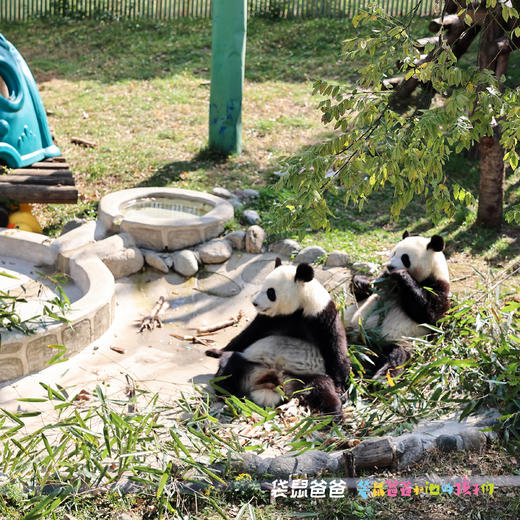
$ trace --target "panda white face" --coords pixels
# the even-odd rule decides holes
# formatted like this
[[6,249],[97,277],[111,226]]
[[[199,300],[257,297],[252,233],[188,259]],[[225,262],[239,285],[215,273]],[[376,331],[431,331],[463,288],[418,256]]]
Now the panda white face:
[[281,266],[277,259],[276,268],[266,278],[260,291],[252,301],[258,313],[270,316],[289,315],[300,309],[307,315],[315,315],[324,309],[330,300],[330,296],[323,286],[315,279],[312,267],[307,264],[301,264],[297,266],[289,265]]
[[391,253],[390,259],[386,266],[388,272],[399,270],[407,270],[419,283],[431,276],[438,280],[449,281],[449,275],[446,260],[442,252],[444,248],[444,242],[441,236],[434,235],[431,239],[419,236],[409,236],[406,231],[404,237],[394,248]]

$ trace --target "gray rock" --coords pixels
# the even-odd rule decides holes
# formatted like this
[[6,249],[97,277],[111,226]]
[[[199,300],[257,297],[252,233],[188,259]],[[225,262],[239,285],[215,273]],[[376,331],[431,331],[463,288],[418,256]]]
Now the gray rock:
[[85,219],[81,218],[77,218],[75,217],[67,222],[63,227],[62,232],[61,230],[60,236],[62,236],[67,233],[86,223],[88,221]]
[[173,266],[175,271],[183,276],[188,277],[195,275],[198,271],[198,263],[196,255],[192,251],[188,250],[182,250],[174,253],[173,258]]
[[301,247],[297,241],[290,239],[284,239],[275,243],[274,243],[269,246],[269,251],[283,256],[290,257],[298,253],[301,249]]
[[234,196],[231,198],[227,200],[230,202],[234,209],[241,209],[244,205],[240,200],[238,197]]
[[352,266],[352,270],[361,272],[373,275],[377,274],[381,269],[381,266],[372,262],[355,262]]
[[469,428],[459,433],[463,441],[464,449],[468,450],[477,451],[481,451],[485,447],[486,443],[486,437],[484,433],[478,430],[471,428]]
[[109,237],[89,245],[84,249],[86,253],[94,254],[101,258],[126,248],[135,247],[135,242],[132,236],[126,233],[120,233]]
[[326,255],[326,251],[322,247],[316,246],[310,246],[301,250],[298,254],[294,259],[294,262],[299,263],[305,262],[306,263],[313,263],[325,255]]
[[245,237],[245,248],[248,253],[259,254],[262,250],[263,243],[266,237],[266,232],[261,227],[257,225],[252,225],[247,231]]
[[243,251],[245,248],[245,243],[246,231],[234,231],[225,236],[226,239],[229,240],[234,250]]
[[422,458],[424,452],[423,445],[422,436],[414,434],[405,434],[396,438],[396,454],[398,462],[397,466],[399,470],[407,467],[415,463]]
[[328,267],[346,267],[349,263],[349,255],[342,251],[334,251],[328,255],[327,260],[325,265]]
[[140,270],[144,264],[144,258],[141,252],[137,247],[133,246],[134,247],[125,248],[112,252],[100,257],[103,262],[109,269],[112,273],[115,279],[130,275]]
[[199,255],[202,262],[210,264],[217,263],[222,263],[230,258],[232,251],[231,243],[227,240],[223,239],[214,239],[202,245],[198,248]]
[[234,197],[234,196],[230,191],[225,188],[221,187],[214,187],[212,191],[213,195],[221,197],[226,199],[230,199]]
[[164,273],[168,273],[172,264],[168,265],[165,256],[167,255],[162,255],[156,251],[150,250],[142,250],[146,264]]
[[248,200],[250,199],[257,198],[259,197],[259,193],[257,190],[248,188],[249,189],[237,190],[235,191],[235,195],[242,199]]
[[463,443],[462,439],[459,435],[443,434],[437,437],[435,443],[436,441],[436,446],[440,451],[445,452],[457,451],[463,449]]
[[249,210],[251,209],[243,211],[243,215],[244,219],[250,224],[255,224],[259,222],[260,222],[261,218],[259,214],[254,210]]

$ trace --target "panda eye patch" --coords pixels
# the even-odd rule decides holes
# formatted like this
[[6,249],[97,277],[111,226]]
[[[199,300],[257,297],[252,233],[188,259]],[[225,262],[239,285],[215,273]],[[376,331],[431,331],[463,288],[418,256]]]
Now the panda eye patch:
[[408,254],[403,254],[401,258],[402,261],[404,266],[407,268],[409,268],[411,264],[410,259]]
[[269,300],[274,302],[276,299],[276,293],[274,288],[268,288],[266,293]]

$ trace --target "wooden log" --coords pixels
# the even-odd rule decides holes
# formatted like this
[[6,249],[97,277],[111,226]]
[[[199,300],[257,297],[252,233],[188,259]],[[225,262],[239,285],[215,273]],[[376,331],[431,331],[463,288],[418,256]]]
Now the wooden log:
[[27,184],[50,185],[65,185],[74,186],[74,181],[72,175],[42,175],[38,176],[30,175],[19,175],[0,175],[0,184],[8,183],[13,184]]
[[355,467],[356,469],[393,466],[395,458],[395,447],[388,437],[369,439],[362,442],[352,449],[351,451],[354,456]]
[[62,186],[58,187],[41,185],[27,184],[18,184],[14,185],[7,183],[0,183],[0,198],[6,198],[15,200],[19,202],[32,203],[54,203],[73,204],[77,203],[78,191],[75,187],[69,186]]
[[58,170],[69,169],[69,165],[65,162],[58,162],[44,161],[42,162],[37,162],[31,165],[29,168],[44,169],[51,169]]
[[[9,175],[20,175],[43,176],[47,176],[51,177],[56,176],[68,176],[72,177],[72,171],[64,169],[63,170],[49,169],[41,169],[23,168],[19,168],[21,169],[9,170],[8,169]],[[0,179],[3,177],[0,173]]]

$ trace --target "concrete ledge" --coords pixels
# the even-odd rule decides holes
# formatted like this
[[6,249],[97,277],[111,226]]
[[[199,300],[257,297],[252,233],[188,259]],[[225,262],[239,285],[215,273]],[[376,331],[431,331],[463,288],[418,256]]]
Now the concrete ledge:
[[17,332],[2,332],[2,340],[0,348],[0,381],[11,380],[45,368],[48,362],[58,351],[48,347],[55,344],[63,345],[67,348],[65,356],[69,357],[78,352],[105,332],[112,323],[114,312],[115,283],[112,274],[99,258],[90,255],[86,257],[76,256],[65,261],[50,245],[51,240],[45,236],[17,230],[1,230],[0,235],[0,249],[11,257],[27,260],[36,264],[56,267],[66,264],[66,272],[83,292],[83,296],[72,304],[67,316],[69,323],[56,322],[46,326],[35,327],[35,333],[27,336]]
[[[177,250],[192,246],[215,237],[222,233],[227,222],[233,218],[234,214],[233,206],[227,201],[219,197],[201,192],[172,188],[133,188],[112,193],[102,198],[99,205],[98,216],[106,229],[115,232],[124,231],[132,236],[138,246],[150,249],[161,250],[167,249],[171,251]],[[181,199],[206,204],[213,208],[203,216],[194,216],[183,218],[154,218],[140,215],[138,219],[124,215],[121,209],[125,204],[138,199],[151,197]]]

